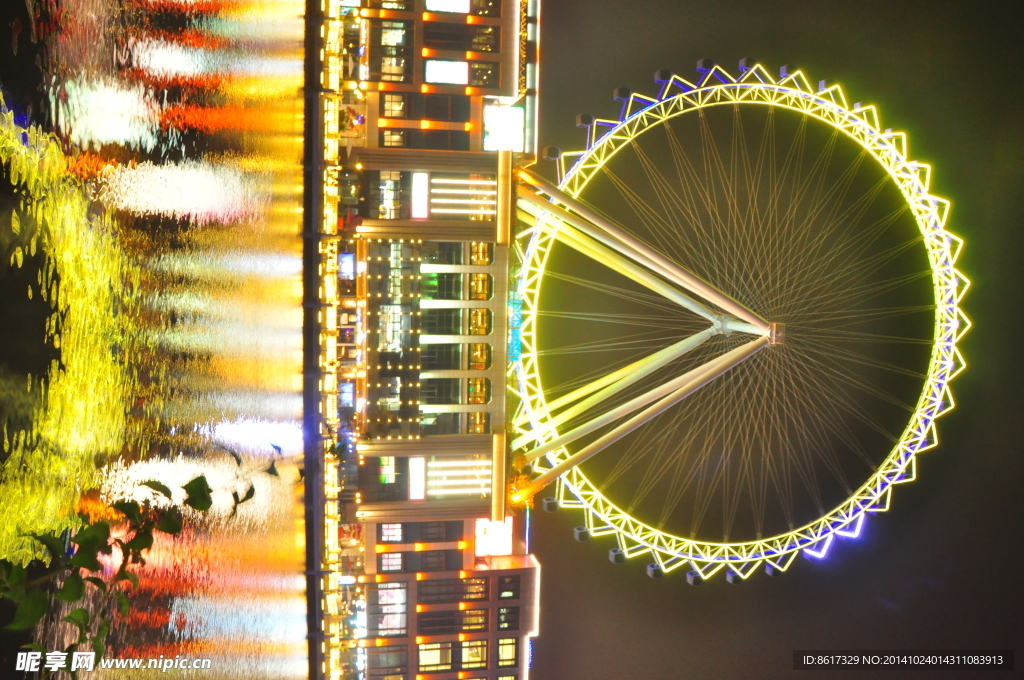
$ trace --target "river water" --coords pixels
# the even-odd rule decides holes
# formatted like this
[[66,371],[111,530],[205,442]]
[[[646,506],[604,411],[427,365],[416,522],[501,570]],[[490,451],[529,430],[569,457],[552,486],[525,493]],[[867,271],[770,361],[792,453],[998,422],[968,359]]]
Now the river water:
[[[0,17],[0,76],[5,104],[0,140],[5,145],[0,182],[0,315],[0,417],[4,431],[0,476],[0,557],[25,561],[37,554],[25,533],[70,527],[76,511],[98,516],[116,498],[153,499],[140,482],[156,478],[174,488],[203,473],[214,489],[215,506],[207,513],[194,516],[180,537],[159,536],[141,576],[130,617],[115,624],[107,655],[125,657],[209,657],[212,668],[195,673],[205,678],[285,678],[306,676],[301,470],[301,301],[302,3],[286,0],[28,0],[10,1]],[[71,630],[55,613],[36,635],[46,649],[60,649]],[[253,485],[256,495],[233,515],[231,493]],[[104,671],[91,677],[133,677],[148,672]],[[35,125],[56,137],[21,134]],[[192,677],[184,671],[169,671],[167,677]]]

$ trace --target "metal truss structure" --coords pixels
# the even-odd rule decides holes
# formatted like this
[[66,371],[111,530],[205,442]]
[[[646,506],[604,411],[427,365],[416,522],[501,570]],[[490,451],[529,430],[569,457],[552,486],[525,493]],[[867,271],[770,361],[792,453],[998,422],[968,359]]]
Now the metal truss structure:
[[[626,558],[650,554],[660,574],[688,565],[700,579],[724,569],[745,580],[762,564],[785,571],[799,552],[822,558],[836,536],[857,536],[866,515],[888,510],[893,486],[915,479],[917,455],[937,445],[935,421],[955,406],[948,383],[966,366],[956,345],[971,325],[959,305],[970,283],[955,267],[963,241],[945,229],[950,202],[930,194],[930,166],[909,159],[905,134],[881,127],[875,106],[848,105],[843,89],[824,80],[814,89],[802,72],[784,69],[777,79],[762,66],[742,64],[738,79],[718,66],[709,66],[696,84],[663,71],[657,98],[625,93],[620,120],[588,120],[588,148],[559,156],[559,186],[555,188],[522,171],[519,196],[520,222],[527,224],[516,240],[522,264],[515,286],[522,303],[521,352],[510,368],[510,386],[522,403],[514,421],[518,433],[512,449],[532,445],[518,462],[531,462],[537,475],[530,485],[511,490],[511,500],[520,502],[557,477],[555,494],[563,507],[582,509],[591,536],[613,535]],[[840,131],[870,154],[897,186],[916,220],[929,257],[935,309],[933,342],[926,379],[915,410],[897,443],[873,475],[841,504],[814,521],[784,533],[754,541],[716,543],[681,537],[650,527],[614,505],[577,465],[608,443],[610,435],[621,435],[656,415],[738,363],[724,356],[672,382],[679,384],[636,399],[567,432],[558,429],[569,417],[585,412],[622,387],[659,368],[728,325],[753,336],[746,356],[776,340],[768,323],[729,300],[714,299],[714,292],[687,285],[687,273],[655,253],[639,252],[635,244],[576,201],[591,180],[616,153],[646,131],[672,118],[720,105],[777,107],[797,112]],[[608,265],[655,291],[666,279],[725,312],[714,311],[675,288],[663,294],[711,322],[709,329],[549,403],[546,399],[538,363],[537,320],[547,258],[556,240]],[[573,440],[646,407],[644,411],[576,453],[566,448]],[[555,413],[575,402],[568,412]]]

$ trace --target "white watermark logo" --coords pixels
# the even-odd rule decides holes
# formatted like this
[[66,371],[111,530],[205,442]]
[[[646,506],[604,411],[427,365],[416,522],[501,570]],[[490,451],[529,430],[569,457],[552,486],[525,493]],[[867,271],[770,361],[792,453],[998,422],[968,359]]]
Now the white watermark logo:
[[[43,670],[52,671],[94,671],[97,665],[95,652],[47,652],[44,657],[43,652],[18,652],[15,670],[30,672]],[[165,672],[171,669],[211,669],[211,660],[201,658],[193,659],[180,657],[166,658],[162,655],[158,658],[101,658],[97,666],[102,669],[150,669]]]

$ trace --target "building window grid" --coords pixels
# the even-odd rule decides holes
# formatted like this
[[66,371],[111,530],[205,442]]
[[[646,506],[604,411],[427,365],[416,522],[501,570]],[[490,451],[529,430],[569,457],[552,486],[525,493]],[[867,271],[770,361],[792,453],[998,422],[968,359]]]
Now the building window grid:
[[498,613],[498,624],[497,626],[499,630],[519,630],[520,620],[520,607],[500,607]]
[[420,672],[442,672],[452,670],[453,652],[453,643],[449,642],[442,642],[438,643],[423,643],[418,646],[418,664]]
[[469,640],[461,642],[461,669],[482,669],[487,668],[487,640]]
[[406,103],[406,98],[404,94],[399,94],[385,93],[383,96],[383,116],[387,118],[405,118],[407,110]]
[[403,525],[400,523],[386,523],[381,525],[381,542],[388,543],[399,543],[403,542]]
[[385,572],[401,572],[403,569],[403,554],[398,552],[394,553],[382,553],[380,556],[380,571]]
[[400,148],[406,146],[406,131],[402,130],[384,129],[382,133],[383,146],[387,148]]
[[498,640],[497,647],[498,651],[497,658],[497,663],[498,667],[513,667],[518,666],[518,654],[519,638],[502,638]]

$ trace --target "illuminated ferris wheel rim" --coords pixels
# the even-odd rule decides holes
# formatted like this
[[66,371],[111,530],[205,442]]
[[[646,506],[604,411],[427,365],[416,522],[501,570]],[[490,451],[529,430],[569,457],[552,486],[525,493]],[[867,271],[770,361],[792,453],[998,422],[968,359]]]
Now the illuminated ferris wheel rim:
[[[945,230],[949,201],[929,194],[930,166],[908,159],[905,133],[881,130],[875,106],[849,106],[840,86],[823,83],[815,92],[800,70],[774,79],[763,66],[756,65],[735,78],[718,66],[709,69],[696,85],[673,75],[663,80],[658,98],[629,95],[620,121],[594,121],[588,135],[588,149],[561,155],[578,158],[557,187],[574,198],[617,152],[644,132],[680,115],[718,105],[749,104],[781,108],[811,116],[839,130],[866,150],[895,182],[912,211],[928,251],[935,301],[935,326],[929,368],[916,408],[903,434],[876,472],[845,501],[818,519],[793,530],[757,540],[732,543],[702,541],[675,536],[637,520],[608,500],[577,466],[558,477],[556,494],[562,506],[584,508],[586,524],[592,536],[614,535],[627,558],[650,553],[664,573],[688,564],[704,579],[725,566],[744,579],[763,563],[784,571],[800,551],[822,558],[836,535],[855,537],[866,514],[888,510],[893,485],[914,480],[916,473],[916,455],[937,445],[935,421],[955,405],[948,384],[966,366],[956,344],[971,325],[958,306],[970,283],[954,266],[962,248],[962,239]],[[538,442],[550,442],[559,434],[548,411],[537,359],[536,332],[541,284],[547,259],[555,238],[553,230],[533,229],[528,234],[516,287],[522,300],[521,353],[513,368],[526,423],[518,431],[545,430]],[[566,460],[570,454],[563,446],[535,461],[534,468],[541,473]],[[608,129],[600,137],[594,133],[600,125]]]

